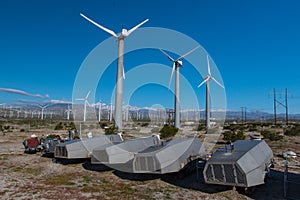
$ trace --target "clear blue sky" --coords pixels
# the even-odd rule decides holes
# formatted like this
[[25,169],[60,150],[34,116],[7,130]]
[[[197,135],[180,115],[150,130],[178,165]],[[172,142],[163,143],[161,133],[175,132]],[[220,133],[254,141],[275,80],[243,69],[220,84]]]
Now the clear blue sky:
[[[79,0],[67,0],[63,1],[55,0],[1,0],[0,5],[0,60],[1,72],[0,87],[18,89],[33,94],[49,95],[51,99],[60,99],[71,100],[73,85],[77,72],[86,56],[101,42],[110,37],[107,33],[93,26],[78,14],[82,12],[101,24],[117,32],[123,27],[130,28],[148,17],[150,19],[143,27],[162,27],[172,29],[188,35],[202,45],[211,56],[221,73],[226,90],[227,100],[227,110],[239,110],[244,105],[250,110],[258,110],[272,112],[273,105],[272,96],[268,94],[274,87],[279,91],[283,92],[284,88],[288,88],[292,96],[289,100],[290,113],[300,113],[300,22],[300,2],[296,0],[250,0],[246,1],[238,0],[191,0],[181,1],[177,0],[167,1],[156,0],[152,1],[131,0],[125,1],[109,0],[105,1]],[[145,86],[134,94],[132,104],[143,106],[156,103],[155,98],[157,92],[161,98],[159,102],[167,107],[173,107],[173,97],[167,89],[156,86]],[[0,103],[33,98],[24,96],[0,92]],[[159,52],[153,50],[146,53],[151,56],[157,56],[157,62],[171,66],[168,60]],[[110,97],[105,95],[105,91],[111,89],[109,85],[96,94],[104,101],[109,101]],[[110,68],[111,80],[115,81],[115,68]],[[125,66],[127,72],[130,68],[131,62],[125,58]],[[181,70],[188,78],[190,72],[187,67]],[[204,100],[204,89],[199,89],[199,96]],[[143,52],[136,58],[142,60]],[[192,81],[198,84],[202,80]]]

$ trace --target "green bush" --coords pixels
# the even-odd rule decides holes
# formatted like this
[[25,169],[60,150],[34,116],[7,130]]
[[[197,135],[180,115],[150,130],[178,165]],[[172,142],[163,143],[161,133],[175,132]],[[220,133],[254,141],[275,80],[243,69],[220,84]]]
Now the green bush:
[[59,122],[56,126],[54,130],[62,130],[64,128],[62,122]]
[[267,130],[263,130],[262,132],[261,130],[261,135],[263,135],[265,139],[268,139],[272,141],[275,141],[283,139],[283,136],[278,133],[274,131]]
[[142,123],[141,125],[142,127],[146,127],[150,124],[146,122],[147,123]]
[[197,131],[206,131],[206,127],[205,124],[199,124],[197,128]]
[[223,134],[223,138],[224,140],[233,142],[237,140],[243,140],[245,139],[245,135],[244,135],[243,131],[238,131],[237,133],[233,131],[225,131]]
[[100,127],[103,129],[109,125],[105,122],[100,122]]
[[291,136],[300,136],[300,126],[294,126],[296,127],[289,128],[285,130],[284,135]]
[[165,138],[169,138],[175,136],[179,129],[174,127],[173,125],[169,125],[165,124],[163,128],[158,132],[160,132],[160,136],[162,139]]
[[112,125],[107,128],[105,128],[105,134],[115,134],[117,129],[116,129],[114,125]]

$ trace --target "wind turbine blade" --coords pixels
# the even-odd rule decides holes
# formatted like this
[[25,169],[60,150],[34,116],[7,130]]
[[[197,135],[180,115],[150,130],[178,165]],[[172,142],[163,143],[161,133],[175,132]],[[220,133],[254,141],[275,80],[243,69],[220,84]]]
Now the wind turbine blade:
[[170,88],[170,87],[172,79],[172,78],[176,65],[174,61],[171,74],[169,82],[169,90]]
[[207,59],[208,69],[208,73],[210,77],[211,75],[210,66],[209,57],[207,54]]
[[210,77],[207,77],[207,78],[202,81],[204,82],[202,82],[198,85],[198,89],[200,87],[209,80]]
[[91,106],[87,100],[86,99],[86,104],[89,106]]
[[118,37],[116,33],[113,33],[115,32],[111,30],[104,27],[90,19],[81,13],[80,14],[81,16],[87,20],[103,30],[108,33],[117,38]]
[[215,81],[220,87],[224,88],[224,86],[220,83],[213,77],[210,78]]
[[188,55],[200,47],[200,45],[197,46],[188,52],[178,58],[176,61],[180,60]]
[[86,100],[83,98],[76,98],[78,99],[74,99],[77,100]]
[[89,91],[86,96],[85,99],[87,99],[90,94],[90,91]]
[[138,28],[148,21],[150,19],[147,19],[145,20],[131,29],[127,32],[127,36],[128,36]]
[[175,60],[163,50],[161,48],[160,51],[166,56],[167,56],[170,61],[175,62]]

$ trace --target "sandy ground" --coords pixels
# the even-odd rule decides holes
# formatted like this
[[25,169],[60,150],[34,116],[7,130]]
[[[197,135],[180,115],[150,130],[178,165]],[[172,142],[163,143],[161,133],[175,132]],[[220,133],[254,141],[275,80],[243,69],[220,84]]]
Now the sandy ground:
[[[43,157],[41,153],[33,154],[23,154],[24,150],[22,144],[23,139],[27,137],[29,133],[14,131],[16,132],[0,133],[0,195],[1,199],[283,199],[283,172],[284,161],[281,157],[276,157],[276,164],[266,184],[253,188],[253,191],[244,191],[236,188],[214,185],[208,185],[204,183],[201,169],[197,172],[201,175],[197,176],[196,170],[185,177],[180,174],[156,175],[149,175],[129,174],[108,169],[101,165],[92,167],[88,163],[81,163],[65,165],[53,163],[51,158]],[[289,174],[290,183],[288,190],[288,199],[300,199],[300,169],[293,168]],[[270,143],[275,155],[279,154],[286,148],[290,148],[300,153],[300,149],[299,144],[296,144],[295,139],[291,139],[282,144],[279,149],[278,144]],[[44,135],[53,131],[44,129],[32,131],[39,136]],[[290,162],[295,167],[299,166],[299,158]],[[65,133],[65,131],[57,132],[58,133]]]

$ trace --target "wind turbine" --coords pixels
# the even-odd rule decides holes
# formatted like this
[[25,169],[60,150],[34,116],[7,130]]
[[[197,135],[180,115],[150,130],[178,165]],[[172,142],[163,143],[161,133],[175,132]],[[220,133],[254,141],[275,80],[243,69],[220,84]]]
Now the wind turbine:
[[122,29],[121,33],[117,35],[114,31],[108,29],[100,25],[87,17],[81,13],[80,14],[81,16],[93,24],[115,37],[118,41],[118,61],[117,76],[116,85],[115,106],[115,126],[117,126],[119,130],[123,130],[122,121],[122,104],[123,84],[123,80],[125,77],[123,61],[124,60],[123,56],[124,52],[124,39],[127,37],[138,28],[148,21],[150,19],[147,19],[142,22],[131,29],[130,30]]
[[43,105],[45,106],[39,105],[38,105],[41,109],[41,120],[45,119],[44,118],[44,109],[48,107],[50,105]]
[[200,46],[195,47],[195,48],[184,54],[175,60],[168,54],[163,50],[161,48],[160,50],[173,64],[172,70],[169,83],[169,88],[170,90],[170,86],[174,72],[175,71],[176,71],[175,80],[175,103],[174,107],[175,111],[175,126],[176,128],[180,128],[180,93],[179,74],[179,68],[183,66],[182,59],[200,47]]
[[89,104],[87,100],[89,96],[90,92],[91,91],[89,91],[86,96],[85,98],[79,98],[74,100],[79,100],[84,101],[84,117],[83,122],[87,121],[86,120],[86,110],[87,104]]
[[67,110],[64,111],[67,113],[67,120],[71,119],[70,118],[70,114],[72,111],[70,108],[70,104],[67,104]]
[[206,84],[206,127],[209,128],[210,126],[210,80],[212,80],[216,83],[221,87],[224,88],[224,86],[215,79],[211,74],[210,67],[209,56],[207,55],[208,72],[208,75],[204,78],[203,82],[201,82],[198,86],[198,88],[202,86],[205,82]]

